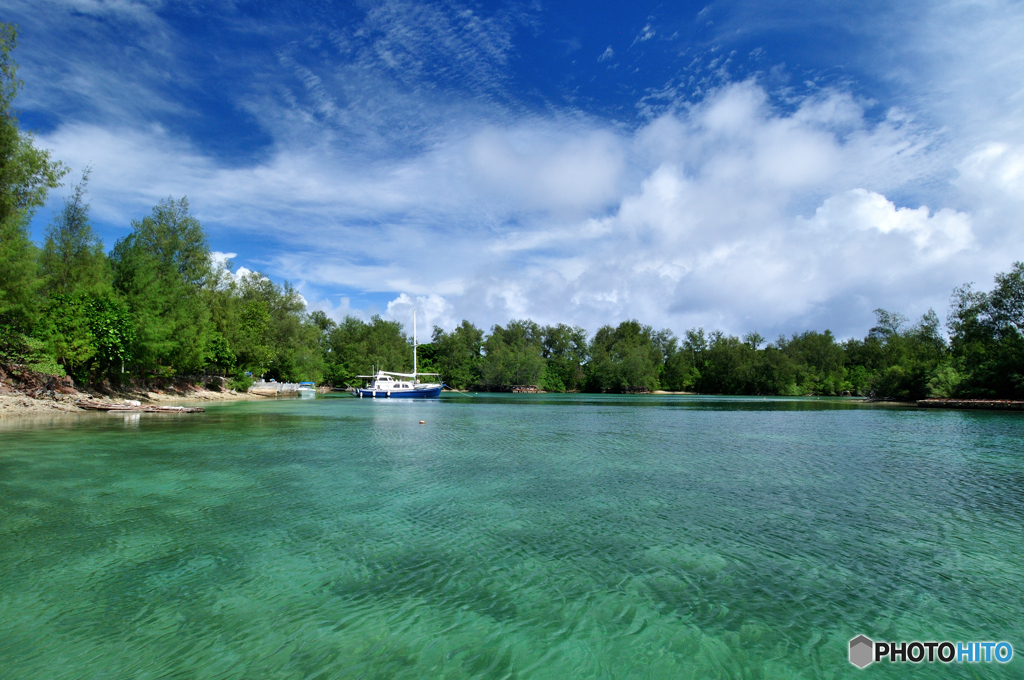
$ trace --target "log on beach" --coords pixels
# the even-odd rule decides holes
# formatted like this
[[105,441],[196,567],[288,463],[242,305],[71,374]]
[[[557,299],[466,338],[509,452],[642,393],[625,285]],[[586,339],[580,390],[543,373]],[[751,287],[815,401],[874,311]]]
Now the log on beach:
[[136,412],[163,413],[191,413],[204,412],[205,408],[195,407],[169,406],[164,405],[160,406],[152,405],[131,404],[86,400],[79,400],[76,404],[79,408],[102,411],[131,413]]
[[1006,410],[1024,410],[1024,401],[1012,400],[968,399],[926,399],[917,401],[919,407],[936,408],[967,409]]

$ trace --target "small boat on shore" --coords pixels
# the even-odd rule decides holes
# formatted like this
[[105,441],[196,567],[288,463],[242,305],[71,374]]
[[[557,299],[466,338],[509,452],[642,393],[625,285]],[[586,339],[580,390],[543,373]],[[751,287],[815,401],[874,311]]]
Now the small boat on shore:
[[315,382],[299,382],[297,391],[300,398],[314,398],[316,394]]
[[369,382],[365,387],[356,389],[353,394],[360,398],[438,398],[444,385],[437,382],[421,382],[418,376],[437,376],[437,373],[426,373],[418,372],[417,363],[416,310],[413,310],[414,337],[413,342],[413,373],[400,373],[378,370],[376,374],[357,376]]

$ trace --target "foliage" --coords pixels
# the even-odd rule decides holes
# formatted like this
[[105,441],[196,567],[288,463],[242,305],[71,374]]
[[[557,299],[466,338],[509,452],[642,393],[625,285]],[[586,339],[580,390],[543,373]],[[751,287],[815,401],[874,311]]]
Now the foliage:
[[403,334],[401,323],[385,320],[375,314],[368,323],[351,316],[329,329],[326,339],[325,378],[334,385],[354,384],[357,375],[370,375],[371,371],[382,369],[397,372],[411,372],[412,362],[412,350],[408,338]]
[[570,391],[578,391],[584,387],[586,377],[585,367],[589,360],[589,346],[586,330],[579,326],[571,327],[565,324],[560,324],[553,326],[546,326],[541,329],[542,355],[546,363],[540,381],[540,386],[547,391],[557,392]]
[[70,198],[65,199],[62,210],[56,215],[47,229],[44,246],[40,256],[40,262],[44,293],[50,296],[83,293],[103,294],[111,289],[111,277],[108,262],[100,240],[93,230],[88,216],[89,206],[84,199],[85,189],[90,171],[86,169]]
[[135,328],[126,307],[110,294],[92,295],[82,293],[74,295],[56,295],[47,300],[42,312],[39,328],[49,354],[69,374],[79,381],[86,383],[116,376],[123,371],[125,362],[130,360],[135,338]]
[[537,385],[545,368],[541,330],[537,323],[527,320],[511,320],[506,327],[495,325],[483,346],[484,356],[481,366],[481,385],[491,389],[504,389],[517,385]]
[[246,372],[241,372],[237,374],[229,381],[229,388],[239,392],[244,392],[248,390],[254,382],[254,378]]
[[17,42],[17,32],[14,26],[0,22],[0,264],[0,325],[6,329],[3,333],[9,339],[18,334],[25,337],[31,331],[38,308],[37,249],[28,236],[28,223],[34,211],[45,203],[48,190],[57,187],[67,170],[60,162],[51,160],[49,152],[35,147],[32,136],[20,130],[12,104],[22,86],[12,54]]
[[117,242],[110,255],[115,289],[126,299],[139,332],[137,349],[134,359],[139,371],[158,373],[196,373],[204,366],[211,329],[210,307],[201,290],[213,275],[207,238],[199,222],[189,214],[187,198],[182,200],[167,199],[156,206],[151,215],[132,223],[133,232]]
[[961,379],[956,386],[956,396],[998,398],[1024,398],[1024,295],[1024,262],[1014,262],[1009,273],[996,274],[994,289],[989,293],[975,291],[970,284],[958,288],[953,293],[948,323],[951,333],[951,350],[960,367]]
[[670,343],[668,333],[656,334],[650,326],[645,326],[634,320],[622,322],[618,327],[605,326],[598,330],[590,345],[590,361],[586,385],[588,391],[607,392],[618,392],[646,388],[653,391],[660,388],[659,379],[665,359],[664,353],[667,348],[674,349],[674,342]]
[[434,327],[432,339],[432,364],[441,375],[441,380],[450,386],[459,389],[466,389],[478,383],[482,372],[482,355],[484,332],[464,319],[459,325],[449,333],[438,327]]

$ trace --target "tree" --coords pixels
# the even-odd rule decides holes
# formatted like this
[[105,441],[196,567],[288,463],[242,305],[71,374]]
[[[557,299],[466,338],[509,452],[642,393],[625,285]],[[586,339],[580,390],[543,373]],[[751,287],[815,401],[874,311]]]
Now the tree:
[[[952,366],[956,373],[954,392],[957,396],[1011,398],[1024,397],[1024,293],[1024,263],[1015,262],[1009,273],[996,274],[994,289],[989,293],[975,291],[969,283],[954,290],[948,324],[951,332]],[[939,377],[941,385],[949,382],[949,373]]]
[[495,325],[491,334],[484,343],[484,357],[481,365],[482,383],[492,389],[502,389],[517,385],[536,385],[539,381],[545,366],[540,326],[530,320],[511,320],[506,327]]
[[465,389],[480,382],[484,331],[464,319],[459,326],[448,333],[439,327],[434,327],[432,338],[434,364],[443,382],[457,389]]
[[326,317],[311,320],[306,317],[304,300],[289,283],[276,284],[260,272],[253,272],[243,277],[237,288],[242,307],[240,335],[234,342],[239,358],[251,370],[280,380],[322,380],[324,373],[323,330],[317,321],[322,324]]
[[369,375],[374,368],[398,372],[409,372],[412,364],[412,350],[410,340],[404,335],[400,322],[386,320],[375,314],[368,323],[349,315],[330,331],[327,343],[330,357],[324,370],[328,380],[336,385],[350,384],[359,375]]
[[89,218],[89,206],[85,199],[85,191],[90,171],[87,167],[71,196],[65,200],[62,209],[47,228],[45,242],[40,261],[45,293],[50,296],[75,294],[80,293],[101,294],[111,290],[111,280],[109,267],[102,243],[93,230]]
[[847,382],[846,353],[828,329],[822,333],[815,331],[807,331],[801,334],[795,334],[789,339],[781,338],[774,344],[790,359],[795,370],[793,378],[795,383],[792,393],[803,394],[835,395],[851,391],[853,386]]
[[641,388],[652,390],[660,388],[660,377],[665,359],[663,348],[668,336],[654,332],[652,327],[643,325],[634,320],[621,322],[618,327],[605,326],[598,330],[590,345],[590,359],[587,383],[587,390],[602,392],[619,392]]
[[138,330],[138,350],[135,357],[141,370],[158,374],[195,373],[205,364],[212,329],[209,301],[203,291],[214,276],[206,234],[199,221],[190,215],[187,199],[175,200],[169,198],[155,206],[151,215],[132,223],[133,232],[117,242],[110,255],[115,289],[125,296]]
[[73,295],[57,295],[47,299],[39,324],[40,335],[50,353],[64,370],[80,382],[87,383],[107,378],[114,378],[123,371],[125,363],[130,361],[135,338],[135,329],[127,309],[111,294],[93,295],[80,293]]
[[239,332],[234,345],[237,359],[244,369],[262,377],[271,365],[275,357],[275,353],[269,344],[270,324],[271,318],[267,302],[263,300],[253,299],[243,303],[240,318]]
[[30,331],[38,308],[36,293],[40,284],[36,261],[36,248],[29,239],[28,223],[35,210],[45,203],[48,190],[60,186],[60,179],[67,171],[64,165],[51,159],[49,152],[35,147],[32,135],[20,130],[12,105],[23,84],[17,77],[17,65],[12,55],[17,43],[17,30],[12,24],[0,23],[0,264],[0,353],[24,342],[23,334]]
[[869,380],[870,389],[877,397],[906,401],[926,398],[930,392],[929,385],[940,363],[948,355],[946,343],[939,330],[940,326],[938,318],[933,310],[929,310],[916,325],[907,328],[907,317],[881,309],[876,309],[876,323],[863,342],[847,343],[847,356],[853,366],[859,364],[873,373]]
[[992,328],[1000,337],[1017,336],[1024,334],[1024,262],[1017,262],[1013,263],[1010,273],[998,273],[995,278],[996,285],[988,299],[988,321]]
[[547,391],[575,391],[584,387],[585,375],[585,366],[589,359],[589,350],[586,330],[579,326],[571,327],[565,324],[559,324],[554,326],[546,326],[541,329],[542,356],[546,363],[541,379],[541,386]]

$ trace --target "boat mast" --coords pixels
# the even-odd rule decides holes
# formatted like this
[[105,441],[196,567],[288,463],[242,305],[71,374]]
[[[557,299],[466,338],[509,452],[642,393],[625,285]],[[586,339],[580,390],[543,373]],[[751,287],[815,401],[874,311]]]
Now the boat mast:
[[414,333],[414,341],[413,345],[414,355],[413,378],[414,382],[415,382],[417,371],[417,344],[416,321],[416,310],[415,307],[413,311]]

